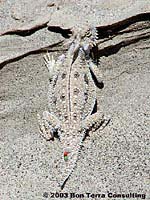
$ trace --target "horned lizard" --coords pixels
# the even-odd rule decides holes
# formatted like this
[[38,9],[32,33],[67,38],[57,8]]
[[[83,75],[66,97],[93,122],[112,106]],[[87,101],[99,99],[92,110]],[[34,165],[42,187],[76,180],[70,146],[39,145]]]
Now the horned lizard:
[[96,103],[96,86],[93,78],[99,83],[101,83],[101,76],[98,72],[97,67],[90,56],[91,48],[95,45],[96,35],[96,31],[93,27],[87,31],[87,34],[81,35],[80,33],[75,35],[71,40],[69,49],[66,55],[61,55],[56,62],[48,53],[45,57],[45,62],[49,72],[49,77],[50,83],[48,95],[49,112],[44,110],[42,119],[38,114],[39,125],[40,127],[40,132],[45,139],[48,140],[52,139],[57,134],[61,144],[62,148],[62,159],[60,162],[62,170],[63,169],[59,183],[62,189],[75,168],[78,158],[82,143],[88,131],[93,131],[101,127],[102,128],[106,125],[108,121],[101,112],[97,112],[93,114],[93,110]]

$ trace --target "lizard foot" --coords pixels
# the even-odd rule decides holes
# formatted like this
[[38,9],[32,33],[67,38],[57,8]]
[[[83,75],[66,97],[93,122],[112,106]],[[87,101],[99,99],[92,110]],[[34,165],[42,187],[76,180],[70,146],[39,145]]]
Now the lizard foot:
[[39,123],[40,132],[43,137],[47,140],[55,139],[54,138],[55,133],[58,131],[59,127],[60,128],[58,120],[51,114],[49,112],[45,111],[44,113],[43,111],[43,115],[42,119],[38,113],[37,116]]

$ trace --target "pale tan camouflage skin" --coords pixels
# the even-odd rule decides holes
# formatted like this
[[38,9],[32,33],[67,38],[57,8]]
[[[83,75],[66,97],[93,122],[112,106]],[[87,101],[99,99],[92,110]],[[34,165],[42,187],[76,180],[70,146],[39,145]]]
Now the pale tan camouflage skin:
[[[96,80],[101,80],[101,75],[98,71],[98,69],[89,56],[90,50],[94,44],[87,42],[77,35],[74,38],[66,55],[62,55],[56,62],[48,53],[45,57],[45,61],[49,72],[49,80],[50,82],[48,94],[48,99],[49,111],[44,111],[42,121],[38,115],[40,126],[41,134],[47,139],[54,137],[54,133],[57,132],[61,143],[62,149],[62,158],[59,163],[60,167],[59,169],[62,169],[61,176],[59,182],[61,187],[63,188],[66,182],[73,171],[79,156],[80,148],[87,131],[95,130],[102,125],[105,120],[103,115],[99,113],[92,114],[96,100],[96,87],[94,82],[92,78],[91,71],[98,79]],[[64,159],[64,152],[68,152],[68,159],[66,162]]]

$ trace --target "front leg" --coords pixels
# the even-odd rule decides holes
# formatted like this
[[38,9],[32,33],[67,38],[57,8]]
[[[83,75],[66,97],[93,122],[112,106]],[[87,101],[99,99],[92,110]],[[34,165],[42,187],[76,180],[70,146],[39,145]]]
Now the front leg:
[[97,113],[90,115],[83,121],[83,128],[88,132],[92,131],[96,131],[98,129],[102,130],[109,122],[110,121],[110,117],[106,117],[108,118],[104,117],[104,115],[102,113],[98,112]]
[[[82,49],[85,53],[85,57],[86,57],[89,69],[93,79],[97,87],[102,88],[103,88],[102,74],[99,69],[97,65],[98,64],[95,64],[93,60],[95,60],[94,57],[94,53],[95,52],[91,51],[92,47],[89,43],[85,44],[84,44]],[[93,52],[93,56],[92,57],[94,58],[91,58],[90,54],[92,54]],[[97,47],[96,48],[97,50]]]
[[39,123],[40,133],[46,140],[50,140],[54,138],[54,134],[60,129],[60,123],[58,119],[53,115],[47,111],[45,111],[44,110],[43,115],[42,119],[38,113],[37,115]]
[[60,56],[59,57],[57,61],[55,61],[55,60],[52,55],[52,58],[48,52],[44,57],[44,61],[49,73],[49,78],[52,79],[54,75],[56,75],[60,69],[60,66],[64,63],[65,57],[65,55],[63,54]]

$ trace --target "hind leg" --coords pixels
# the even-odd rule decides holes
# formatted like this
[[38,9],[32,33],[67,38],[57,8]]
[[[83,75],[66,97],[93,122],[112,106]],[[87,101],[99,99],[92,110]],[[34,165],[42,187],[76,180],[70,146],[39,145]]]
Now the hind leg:
[[110,117],[104,117],[104,115],[102,113],[98,112],[89,116],[84,120],[83,127],[85,129],[89,132],[94,131],[98,130],[96,129],[102,130],[106,127],[110,120]]
[[54,138],[54,134],[59,131],[57,130],[60,128],[60,124],[58,119],[53,115],[47,111],[44,111],[43,114],[42,119],[38,113],[37,116],[39,124],[40,133],[46,140],[50,140]]

